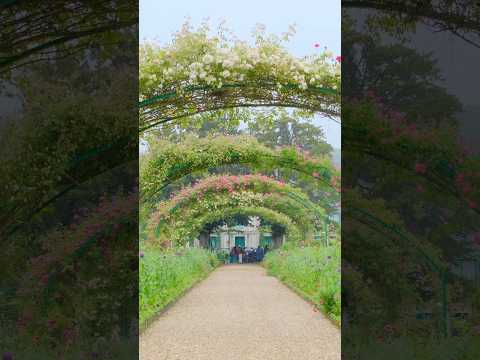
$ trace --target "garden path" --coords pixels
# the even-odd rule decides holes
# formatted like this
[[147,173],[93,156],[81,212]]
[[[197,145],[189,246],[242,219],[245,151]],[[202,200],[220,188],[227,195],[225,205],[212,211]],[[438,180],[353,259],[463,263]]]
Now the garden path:
[[205,280],[196,286],[154,322],[140,337],[140,360],[215,360],[219,359],[240,360],[290,360],[294,359],[311,360],[340,360],[340,331],[327,318],[273,277],[268,276],[262,266],[247,264],[241,265],[226,265],[216,270]]

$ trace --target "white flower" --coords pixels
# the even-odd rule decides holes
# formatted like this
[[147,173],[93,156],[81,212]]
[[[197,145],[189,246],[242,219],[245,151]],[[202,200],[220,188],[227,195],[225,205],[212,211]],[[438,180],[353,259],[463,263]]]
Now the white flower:
[[224,67],[228,68],[233,66],[234,64],[234,63],[231,59],[227,59],[222,62],[224,63],[222,63]]
[[222,72],[222,76],[225,78],[229,77],[230,76],[230,72],[227,70],[226,70]]
[[214,57],[212,55],[208,54],[207,54],[203,57],[203,61],[205,64],[209,64],[213,62],[214,61]]
[[210,76],[207,76],[205,80],[206,80],[207,84],[210,84],[214,82],[215,80],[215,79],[212,75],[208,75]]

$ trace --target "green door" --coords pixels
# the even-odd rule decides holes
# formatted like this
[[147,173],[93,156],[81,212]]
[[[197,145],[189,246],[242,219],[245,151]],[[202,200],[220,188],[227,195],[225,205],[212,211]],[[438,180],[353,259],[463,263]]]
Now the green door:
[[260,246],[265,247],[267,244],[269,248],[272,248],[272,236],[270,235],[263,235],[260,242]]
[[210,242],[209,247],[212,249],[219,249],[220,247],[220,240],[218,236],[211,236],[210,238]]
[[243,236],[236,236],[235,239],[235,246],[244,248],[245,246],[245,237]]

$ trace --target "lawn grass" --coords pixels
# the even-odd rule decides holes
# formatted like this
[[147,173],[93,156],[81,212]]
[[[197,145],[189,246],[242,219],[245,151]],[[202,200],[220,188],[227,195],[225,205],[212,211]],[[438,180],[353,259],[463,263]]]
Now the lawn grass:
[[140,259],[139,280],[139,321],[140,329],[144,329],[148,325],[148,321],[160,312],[168,305],[180,297],[184,292],[209,274],[219,263],[216,254],[202,249],[187,249],[180,252],[165,252],[150,249],[143,252]]
[[271,252],[266,255],[264,264],[269,274],[276,277],[315,304],[317,307],[337,324],[340,325],[341,315],[341,271],[340,273],[341,262],[340,245],[329,246],[329,247],[314,246],[299,248],[280,249]]

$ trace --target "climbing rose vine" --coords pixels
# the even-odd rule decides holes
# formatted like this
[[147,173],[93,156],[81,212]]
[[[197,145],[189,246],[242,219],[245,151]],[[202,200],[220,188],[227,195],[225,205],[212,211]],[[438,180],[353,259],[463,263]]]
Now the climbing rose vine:
[[205,25],[195,32],[186,24],[175,36],[173,43],[165,46],[160,46],[153,43],[146,43],[140,46],[140,100],[167,91],[182,93],[187,88],[191,86],[204,85],[220,88],[226,84],[237,82],[257,82],[262,80],[275,84],[279,91],[282,87],[295,85],[304,90],[310,87],[320,87],[336,90],[340,88],[340,73],[339,58],[329,51],[324,52],[300,59],[291,55],[283,45],[280,39],[257,32],[255,46],[251,46],[247,42],[229,39],[221,32],[216,36],[209,37],[209,25]]

